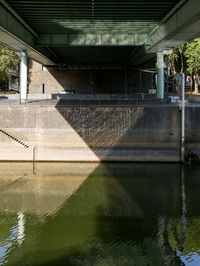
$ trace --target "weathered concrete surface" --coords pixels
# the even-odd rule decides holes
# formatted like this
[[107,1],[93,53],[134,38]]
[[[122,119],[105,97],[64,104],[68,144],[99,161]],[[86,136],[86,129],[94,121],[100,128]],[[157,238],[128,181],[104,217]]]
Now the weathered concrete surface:
[[[0,148],[0,160],[51,161],[180,161],[180,112],[176,107],[168,106],[146,106],[136,107],[132,106],[86,107],[69,107],[61,105],[59,103],[55,106],[0,106]],[[200,108],[195,107],[186,109],[186,148],[191,149],[198,154],[200,150]],[[30,146],[27,148],[23,145]]]

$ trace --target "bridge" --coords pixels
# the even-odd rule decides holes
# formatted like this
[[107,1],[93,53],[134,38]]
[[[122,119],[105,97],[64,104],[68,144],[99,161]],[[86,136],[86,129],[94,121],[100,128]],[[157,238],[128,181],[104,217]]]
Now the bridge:
[[148,60],[157,55],[158,81],[157,97],[161,99],[164,97],[164,91],[163,50],[171,49],[181,44],[198,36],[200,32],[200,4],[199,0],[165,0],[161,1],[155,0],[113,0],[109,1],[103,0],[56,0],[35,0],[31,1],[17,0],[0,0],[0,42],[19,52],[21,56],[21,97],[24,101],[27,96],[27,58],[29,57],[45,65],[56,65],[60,63],[85,63],[138,65]]

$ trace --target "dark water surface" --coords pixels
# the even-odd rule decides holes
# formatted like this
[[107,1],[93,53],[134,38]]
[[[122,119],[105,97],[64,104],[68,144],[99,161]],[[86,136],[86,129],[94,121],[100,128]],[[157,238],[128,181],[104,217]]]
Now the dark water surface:
[[200,165],[184,166],[177,164],[134,164],[62,163],[45,163],[41,164],[19,163],[0,163],[0,265],[24,266],[29,265],[81,265],[85,266],[136,265],[200,265]]

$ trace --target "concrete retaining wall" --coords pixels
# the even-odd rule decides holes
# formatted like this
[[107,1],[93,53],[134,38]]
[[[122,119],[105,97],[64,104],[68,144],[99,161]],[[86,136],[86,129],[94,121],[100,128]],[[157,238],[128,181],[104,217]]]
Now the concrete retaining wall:
[[[65,161],[169,161],[180,161],[180,111],[175,107],[158,106],[140,107],[117,106],[101,107],[69,107],[58,105],[56,106],[48,106],[44,107],[34,106],[0,106],[0,160],[10,160]],[[191,150],[200,155],[200,108],[188,108],[186,112],[186,148]]]

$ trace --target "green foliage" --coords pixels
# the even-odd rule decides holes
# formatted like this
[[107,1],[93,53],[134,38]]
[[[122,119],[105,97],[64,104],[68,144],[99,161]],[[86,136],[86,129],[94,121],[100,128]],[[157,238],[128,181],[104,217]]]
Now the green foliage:
[[[194,252],[200,255],[200,241],[199,237],[200,229],[200,219],[198,218],[190,218],[187,223],[187,227],[184,233],[182,228],[180,223],[179,223],[174,219],[170,219],[168,222],[167,228],[168,234],[168,240],[171,247],[175,250],[180,250],[184,245],[184,251],[183,255],[188,255]],[[187,234],[185,238],[184,239],[183,234]]]
[[18,64],[19,60],[19,59],[15,53],[15,52],[6,47],[2,45],[0,45],[0,81],[4,82],[9,80],[10,78],[9,70],[15,70]]
[[185,55],[187,62],[187,70],[191,75],[192,73],[199,74],[200,72],[200,38],[197,38],[187,44],[186,46]]
[[173,74],[185,72],[187,67],[186,60],[185,56],[186,44],[184,44],[176,48],[174,48],[173,53],[168,57],[169,63],[170,66]]
[[200,70],[200,38],[197,38],[193,40],[174,49],[172,54],[168,57],[170,66],[173,73],[174,74],[178,73],[187,72],[191,74],[193,73],[195,74],[199,74]]

